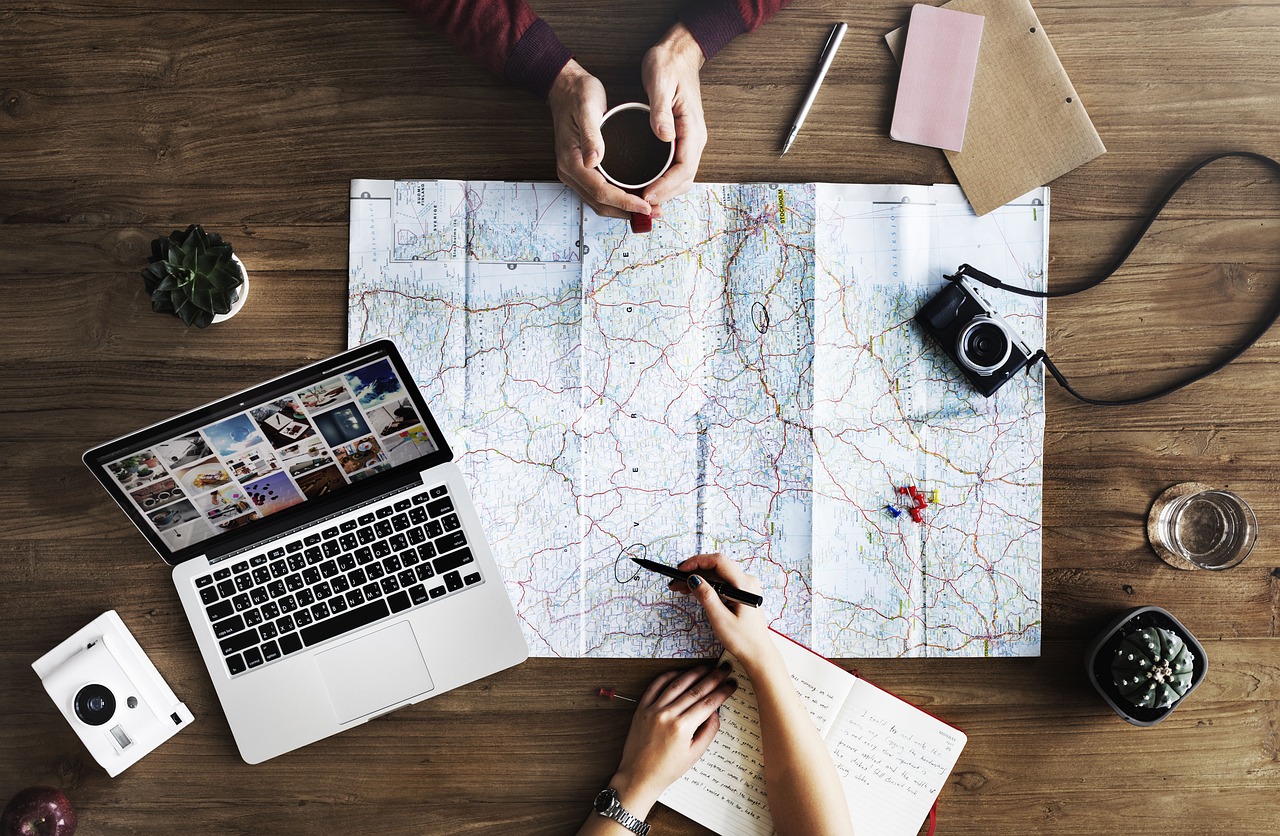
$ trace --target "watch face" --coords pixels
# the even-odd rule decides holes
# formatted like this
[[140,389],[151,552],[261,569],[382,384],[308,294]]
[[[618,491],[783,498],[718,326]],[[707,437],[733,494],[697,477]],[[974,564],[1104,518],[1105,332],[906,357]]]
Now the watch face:
[[611,787],[600,792],[596,797],[594,803],[594,808],[597,813],[604,814],[608,812],[616,801],[616,792]]

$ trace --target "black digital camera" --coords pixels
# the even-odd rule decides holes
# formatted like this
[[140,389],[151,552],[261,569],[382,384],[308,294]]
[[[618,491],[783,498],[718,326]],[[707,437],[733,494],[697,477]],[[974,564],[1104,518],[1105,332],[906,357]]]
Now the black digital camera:
[[957,365],[974,388],[986,397],[990,397],[1017,372],[1027,367],[1031,360],[1031,351],[965,278],[950,280],[941,291],[922,306],[914,318]]

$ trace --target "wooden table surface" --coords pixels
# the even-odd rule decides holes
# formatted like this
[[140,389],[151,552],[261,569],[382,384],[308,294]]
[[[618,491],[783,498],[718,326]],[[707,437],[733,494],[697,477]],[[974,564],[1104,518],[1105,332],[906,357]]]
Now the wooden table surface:
[[[545,105],[488,75],[386,0],[56,0],[42,4],[0,0],[0,712],[0,801],[30,783],[61,785],[80,808],[82,834],[559,834],[572,832],[615,765],[629,723],[627,706],[593,699],[598,684],[636,692],[672,662],[540,659],[256,767],[240,762],[164,567],[78,461],[85,448],[344,347],[348,180],[357,177],[555,179]],[[941,798],[941,834],[1276,833],[1280,828],[1280,499],[1273,487],[1280,473],[1279,333],[1272,333],[1227,371],[1151,406],[1087,408],[1049,384],[1044,497],[1043,656],[1031,660],[847,660],[870,679],[966,730],[970,740]],[[1036,9],[1109,152],[1054,183],[1050,284],[1068,288],[1109,261],[1178,172],[1210,152],[1241,148],[1280,157],[1280,0],[1045,0]],[[703,70],[703,93],[711,135],[699,178],[708,181],[954,182],[940,152],[887,139],[897,73],[881,35],[906,21],[907,0],[800,0],[755,34],[738,39]],[[1280,182],[1255,164],[1229,163],[1203,177],[1174,202],[1122,274],[1089,294],[1050,303],[1049,351],[1080,391],[1102,397],[1141,393],[1229,350],[1280,298]],[[46,697],[29,663],[105,609],[116,608],[198,720],[118,779],[106,777]],[[1089,688],[1080,661],[1087,639],[1118,611],[1151,603],[1171,609],[1207,647],[1206,682],[1160,726],[1141,730],[1122,723]],[[151,312],[139,274],[152,238],[195,221],[226,235],[252,270],[254,294],[234,321],[202,332]],[[1256,508],[1262,531],[1252,558],[1229,573],[1178,572],[1156,559],[1142,526],[1150,500],[1168,484],[1194,479],[1239,490]],[[537,8],[619,101],[635,94],[642,51],[665,29],[679,0],[639,3],[537,0]],[[851,30],[795,149],[780,161],[776,151],[831,23],[847,20]],[[657,810],[655,835],[704,832],[668,809]]]

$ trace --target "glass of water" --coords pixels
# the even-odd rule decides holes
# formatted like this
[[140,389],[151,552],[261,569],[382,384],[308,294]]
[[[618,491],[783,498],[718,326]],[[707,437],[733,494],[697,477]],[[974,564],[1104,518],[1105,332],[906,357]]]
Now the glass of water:
[[1257,520],[1250,506],[1238,494],[1196,483],[1182,483],[1166,490],[1157,498],[1149,513],[1147,532],[1153,549],[1166,561],[1179,568],[1221,570],[1236,566],[1249,555],[1255,544],[1257,533]]

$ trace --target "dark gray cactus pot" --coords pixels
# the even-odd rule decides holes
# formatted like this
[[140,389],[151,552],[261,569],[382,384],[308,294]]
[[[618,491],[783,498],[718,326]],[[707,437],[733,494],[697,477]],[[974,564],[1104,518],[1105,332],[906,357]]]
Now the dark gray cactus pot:
[[[1207,670],[1207,659],[1203,648],[1191,632],[1166,610],[1155,606],[1147,606],[1130,610],[1118,616],[1103,629],[1088,646],[1085,655],[1085,668],[1090,681],[1110,707],[1129,723],[1138,726],[1152,726],[1167,717],[1202,681]],[[1124,696],[1114,678],[1112,668],[1113,660],[1125,637],[1148,626],[1168,630],[1182,640],[1191,656],[1191,672],[1189,688],[1170,704],[1157,707],[1146,707],[1137,704]]]

